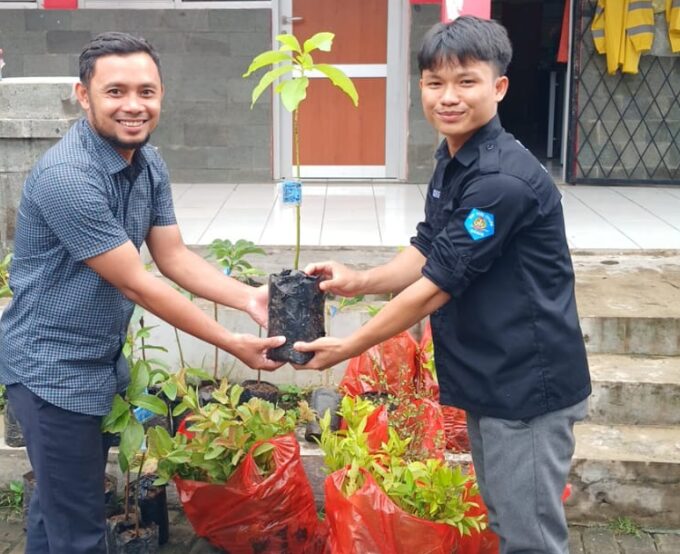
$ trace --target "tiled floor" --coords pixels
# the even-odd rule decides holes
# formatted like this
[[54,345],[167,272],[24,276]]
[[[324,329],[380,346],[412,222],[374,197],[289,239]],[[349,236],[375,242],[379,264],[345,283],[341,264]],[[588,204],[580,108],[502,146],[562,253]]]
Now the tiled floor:
[[[423,215],[425,185],[399,184],[312,184],[304,184],[301,223],[301,241],[303,245],[339,246],[395,246],[406,245]],[[680,249],[680,187],[565,186],[561,188],[569,245],[576,249]],[[186,244],[207,244],[216,238],[247,239],[261,245],[293,245],[295,240],[294,209],[281,206],[273,184],[177,184],[173,186],[177,216]]]

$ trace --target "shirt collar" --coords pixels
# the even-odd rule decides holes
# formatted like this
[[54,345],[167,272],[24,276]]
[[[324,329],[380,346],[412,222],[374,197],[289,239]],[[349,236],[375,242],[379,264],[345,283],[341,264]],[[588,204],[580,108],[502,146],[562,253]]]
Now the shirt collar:
[[135,167],[137,173],[142,169],[148,165],[148,161],[143,151],[143,148],[137,149],[133,157],[132,164],[128,163],[109,142],[102,137],[92,128],[87,119],[83,118],[81,121],[81,130],[82,134],[85,138],[87,145],[97,156],[101,161],[109,175],[113,175],[125,170],[131,165]]
[[[454,156],[464,166],[469,167],[475,160],[478,156],[478,147],[488,140],[496,137],[502,129],[499,118],[496,114],[490,121],[475,132],[463,145]],[[451,159],[446,139],[444,139],[437,149],[435,155],[437,161],[447,160]]]
[[496,138],[502,129],[498,115],[495,115],[490,121],[475,132],[463,145],[454,156],[460,163],[468,167],[479,157],[479,146],[484,143],[492,139]]

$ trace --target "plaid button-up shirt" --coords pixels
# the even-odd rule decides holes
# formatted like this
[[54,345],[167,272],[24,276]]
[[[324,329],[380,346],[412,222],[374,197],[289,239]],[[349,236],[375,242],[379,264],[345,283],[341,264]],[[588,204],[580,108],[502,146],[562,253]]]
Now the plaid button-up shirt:
[[67,410],[90,415],[105,415],[110,409],[114,393],[126,386],[127,368],[121,351],[134,305],[115,288],[89,268],[83,261],[120,246],[130,240],[138,250],[152,226],[175,224],[175,219],[167,168],[154,147],[145,146],[138,150],[130,165],[82,119],[73,126],[62,140],[48,151],[36,165],[25,183],[17,219],[14,256],[10,274],[10,285],[15,297],[0,319],[0,383],[21,383],[46,401]]

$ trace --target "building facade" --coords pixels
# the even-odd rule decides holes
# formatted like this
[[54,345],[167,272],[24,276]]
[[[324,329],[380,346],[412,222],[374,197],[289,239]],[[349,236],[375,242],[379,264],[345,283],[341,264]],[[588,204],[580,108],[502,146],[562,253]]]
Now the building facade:
[[[161,124],[151,140],[161,148],[175,182],[266,182],[292,175],[292,116],[267,92],[251,110],[249,96],[259,77],[241,78],[254,56],[277,45],[275,36],[291,32],[303,39],[320,30],[336,33],[332,52],[319,54],[315,61],[337,64],[355,81],[360,97],[358,110],[329,82],[314,78],[300,112],[302,177],[316,179],[426,182],[433,167],[433,153],[439,138],[422,116],[415,56],[427,29],[441,18],[440,0],[200,0],[0,0],[0,47],[5,51],[4,77],[77,75],[77,56],[83,45],[100,31],[117,30],[140,34],[150,40],[160,51],[167,94]],[[509,72],[511,88],[499,111],[503,125],[540,158],[557,178],[574,183],[677,183],[680,178],[680,63],[677,56],[662,47],[643,57],[636,75],[608,75],[603,57],[594,51],[590,28],[597,0],[566,0],[543,0],[492,0],[489,12],[507,27],[516,53]],[[659,13],[656,43],[663,44],[663,16]],[[558,51],[566,36],[568,45],[564,62],[558,62]]]

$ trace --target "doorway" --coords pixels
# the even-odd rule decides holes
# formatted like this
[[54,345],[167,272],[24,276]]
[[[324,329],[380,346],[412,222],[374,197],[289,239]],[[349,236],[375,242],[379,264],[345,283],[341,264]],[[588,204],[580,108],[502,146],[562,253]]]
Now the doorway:
[[513,59],[508,70],[510,85],[507,95],[499,107],[499,115],[504,128],[511,133],[557,176],[562,176],[561,158],[563,134],[562,130],[567,72],[567,63],[557,63],[564,9],[564,0],[492,0],[492,17],[502,23],[506,28],[513,46]]
[[[316,179],[404,179],[406,174],[405,155],[407,130],[403,120],[407,104],[407,67],[408,45],[407,41],[408,5],[399,0],[280,0],[278,13],[274,10],[275,34],[292,32],[302,41],[321,31],[330,31],[336,34],[331,52],[312,52],[314,62],[335,64],[353,80],[359,94],[359,107],[355,108],[347,97],[327,80],[311,74],[306,100],[301,104],[299,115],[301,177]],[[293,175],[292,117],[277,102],[275,106],[275,178],[284,178]]]

